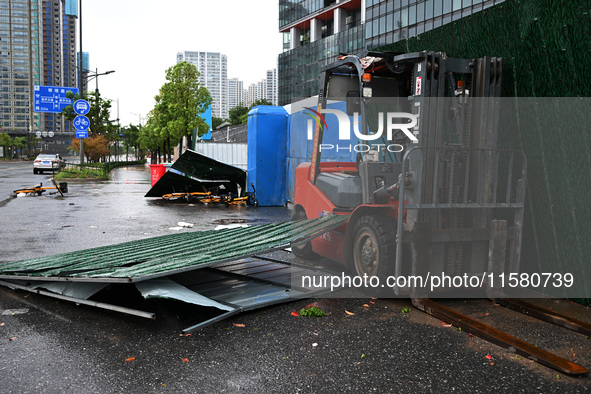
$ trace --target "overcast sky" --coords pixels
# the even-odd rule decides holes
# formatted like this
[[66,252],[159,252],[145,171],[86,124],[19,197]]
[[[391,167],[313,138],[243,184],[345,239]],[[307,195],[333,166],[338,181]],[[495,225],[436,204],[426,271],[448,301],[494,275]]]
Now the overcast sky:
[[[281,52],[282,44],[281,36],[278,32],[278,0],[168,0],[82,0],[82,50],[89,53],[89,68],[100,73],[111,70],[116,73],[98,77],[99,91],[103,97],[113,100],[112,120],[117,117],[117,104],[115,100],[119,99],[119,116],[122,125],[137,124],[140,114],[143,119],[154,106],[154,97],[165,80],[165,70],[176,63],[176,53],[184,51],[201,51],[220,52],[228,56],[228,77],[244,80],[245,87],[266,77],[266,71],[277,67],[277,55]],[[95,79],[89,81],[89,90],[95,90]]]

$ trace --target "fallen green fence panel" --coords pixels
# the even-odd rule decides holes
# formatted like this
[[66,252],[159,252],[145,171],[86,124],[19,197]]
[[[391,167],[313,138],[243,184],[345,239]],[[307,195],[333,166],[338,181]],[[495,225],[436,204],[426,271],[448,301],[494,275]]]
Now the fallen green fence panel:
[[331,214],[314,219],[229,229],[179,233],[56,255],[0,264],[0,279],[51,280],[81,282],[85,281],[114,283],[119,282],[136,282],[205,267],[273,250],[287,247],[292,243],[314,238],[345,223],[349,219],[348,215],[337,215]]

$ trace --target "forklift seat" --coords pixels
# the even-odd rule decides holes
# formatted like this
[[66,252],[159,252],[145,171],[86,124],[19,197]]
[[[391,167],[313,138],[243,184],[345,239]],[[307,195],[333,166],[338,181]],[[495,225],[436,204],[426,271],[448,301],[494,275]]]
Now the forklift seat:
[[323,172],[318,175],[316,182],[316,185],[321,192],[338,208],[354,208],[362,204],[363,200],[362,195],[362,185],[361,178],[357,175],[353,175],[349,173],[331,172]]

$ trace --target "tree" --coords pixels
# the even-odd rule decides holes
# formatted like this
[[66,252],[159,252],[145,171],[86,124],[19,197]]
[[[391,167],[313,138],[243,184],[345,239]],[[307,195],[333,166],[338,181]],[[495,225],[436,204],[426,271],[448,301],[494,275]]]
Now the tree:
[[225,122],[225,120],[221,118],[217,117],[212,117],[212,130],[216,130],[219,126]]
[[[85,140],[94,146],[90,151],[85,141],[84,148],[84,154],[89,160],[96,161],[104,160],[109,153],[109,146],[119,139],[117,133],[118,125],[110,123],[110,116],[111,100],[105,100],[101,98],[100,93],[96,92],[89,92],[82,96],[67,93],[67,97],[71,99],[73,103],[82,97],[89,102],[90,110],[86,116],[89,121],[89,138]],[[62,112],[66,120],[73,121],[78,115],[74,112],[73,104],[66,107]],[[104,135],[104,139],[98,139],[91,142],[91,138]],[[98,148],[102,143],[106,144],[106,151],[103,146]],[[98,152],[104,152],[101,156],[97,157]],[[74,141],[69,149],[73,151]],[[76,143],[79,151],[79,140]]]
[[123,145],[125,149],[126,153],[126,160],[128,160],[129,150],[130,148],[134,148],[136,152],[137,157],[137,149],[139,146],[139,127],[131,124],[129,126],[121,129]]
[[0,146],[5,148],[4,151],[4,156],[10,158],[16,155],[17,150],[22,149],[27,147],[28,139],[27,137],[12,137],[7,133],[0,133]]
[[191,136],[194,132],[198,137],[208,133],[209,127],[205,121],[200,115],[204,113],[212,102],[210,94],[205,87],[200,86],[198,81],[199,73],[194,65],[187,62],[180,62],[166,70],[166,83],[160,88],[160,94],[156,96],[155,117],[157,127],[155,131],[160,133],[160,137],[167,143],[167,151],[170,152],[170,142],[181,142],[183,137]]
[[250,106],[250,110],[251,109],[256,106],[272,106],[273,104],[266,99],[258,99]]
[[229,120],[232,125],[238,125],[243,123],[242,118],[248,114],[249,108],[245,107],[241,102],[239,105],[229,110]]
[[[105,135],[93,135],[86,139],[85,138],[84,149],[84,154],[88,163],[94,162],[98,162],[102,159],[109,154],[109,146],[110,142]],[[75,151],[80,151],[80,139],[74,139],[71,144],[69,149]]]
[[265,99],[257,99],[251,106],[247,108],[241,103],[237,106],[229,110],[229,120],[232,125],[246,124],[248,119],[248,114],[253,107],[263,105],[271,107],[272,103]]
[[151,152],[151,160],[152,164],[159,163],[160,154],[160,150],[163,146],[163,141],[156,129],[158,129],[157,122],[156,108],[155,108],[147,114],[147,123],[138,131],[138,141],[140,148],[147,150]]
[[[89,102],[90,110],[86,116],[90,122],[89,127],[89,133],[101,135],[113,134],[117,129],[117,125],[112,124],[110,121],[111,100],[105,100],[101,98],[100,93],[94,92],[88,92],[83,98]],[[78,115],[74,112],[73,104],[66,107],[62,112],[66,120],[73,121]],[[80,95],[73,95],[71,92],[66,95],[74,102],[80,98]]]
[[5,133],[0,133],[0,146],[4,148],[4,157],[8,157],[9,155],[9,151],[8,147],[12,146],[13,141],[9,134]]

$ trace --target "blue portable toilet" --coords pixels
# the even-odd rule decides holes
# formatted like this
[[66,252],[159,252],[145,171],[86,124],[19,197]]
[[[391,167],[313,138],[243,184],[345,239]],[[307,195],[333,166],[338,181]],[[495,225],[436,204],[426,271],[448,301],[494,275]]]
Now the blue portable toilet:
[[255,106],[248,114],[247,126],[248,130],[248,140],[247,149],[248,155],[247,174],[249,192],[251,188],[249,184],[253,183],[256,190],[256,197],[260,206],[284,206],[287,202],[287,179],[286,164],[288,137],[288,113],[283,107],[273,106]]

